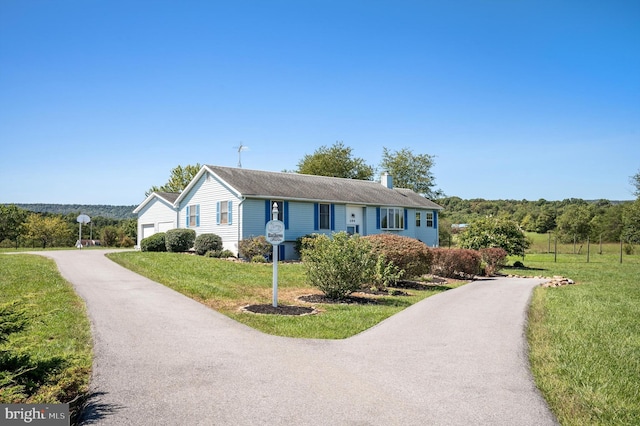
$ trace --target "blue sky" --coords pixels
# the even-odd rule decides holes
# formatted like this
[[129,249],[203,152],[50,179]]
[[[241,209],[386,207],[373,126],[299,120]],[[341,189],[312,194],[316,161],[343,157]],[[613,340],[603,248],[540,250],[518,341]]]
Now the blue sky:
[[373,167],[378,165],[384,147],[435,156],[436,186],[452,197],[498,199],[633,199],[629,177],[640,171],[640,1],[518,1],[496,0],[456,1],[227,1],[1,0],[0,5],[0,203],[138,204],[151,186],[165,184],[173,167],[195,163],[237,166],[239,143],[250,148],[241,154],[244,168],[277,171],[294,169],[304,155],[340,140]]

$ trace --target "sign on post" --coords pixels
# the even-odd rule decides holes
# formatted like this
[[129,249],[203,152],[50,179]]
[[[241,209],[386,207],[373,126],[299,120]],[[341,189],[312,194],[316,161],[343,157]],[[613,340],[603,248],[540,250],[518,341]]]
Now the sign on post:
[[267,242],[273,245],[278,245],[284,241],[284,222],[277,220],[272,220],[268,222],[267,221],[265,233]]
[[265,229],[265,235],[267,242],[273,245],[273,290],[272,303],[273,307],[277,307],[278,291],[278,245],[284,242],[284,233],[285,227],[283,222],[277,219],[278,217],[278,210],[277,203],[274,202],[272,212],[272,220],[267,222]]

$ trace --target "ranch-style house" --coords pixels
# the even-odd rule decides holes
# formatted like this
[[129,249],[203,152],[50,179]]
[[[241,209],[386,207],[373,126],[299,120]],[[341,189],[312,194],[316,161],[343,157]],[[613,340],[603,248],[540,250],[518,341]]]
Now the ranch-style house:
[[384,173],[380,182],[279,172],[273,172],[205,165],[181,193],[153,192],[134,211],[138,216],[138,247],[143,238],[175,228],[188,228],[196,230],[196,235],[211,233],[221,236],[225,248],[238,254],[238,242],[248,237],[264,235],[266,222],[272,219],[272,205],[277,204],[280,219],[285,225],[285,242],[279,245],[279,259],[296,259],[298,255],[294,249],[295,239],[308,234],[345,231],[351,234],[369,235],[383,233],[392,233],[417,239],[432,247],[438,247],[438,213],[442,207],[409,189],[394,188],[392,176]]

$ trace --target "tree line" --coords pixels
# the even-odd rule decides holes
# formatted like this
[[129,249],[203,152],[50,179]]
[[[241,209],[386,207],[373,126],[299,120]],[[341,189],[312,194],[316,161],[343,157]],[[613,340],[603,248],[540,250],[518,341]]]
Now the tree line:
[[65,214],[46,212],[42,213],[30,211],[13,204],[9,205],[0,205],[0,247],[6,248],[13,247],[31,247],[35,248],[60,247],[73,247],[79,239],[85,241],[96,241],[103,246],[133,247],[137,238],[137,218],[119,219],[101,216],[93,216],[90,223],[82,226],[82,232],[80,236],[80,227],[77,218],[83,211],[70,212]]
[[15,203],[15,206],[28,211],[40,213],[60,214],[65,215],[71,213],[81,212],[91,217],[98,216],[115,219],[131,219],[136,217],[133,211],[136,205],[95,205],[73,204],[57,204],[35,203],[26,204],[22,203]]

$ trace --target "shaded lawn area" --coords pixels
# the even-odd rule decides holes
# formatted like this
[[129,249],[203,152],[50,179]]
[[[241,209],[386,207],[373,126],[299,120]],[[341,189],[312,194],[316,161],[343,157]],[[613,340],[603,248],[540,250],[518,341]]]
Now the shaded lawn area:
[[0,255],[0,305],[4,307],[4,325],[13,318],[7,312],[20,312],[25,321],[25,325],[5,334],[7,339],[4,343],[0,342],[0,403],[66,403],[87,391],[92,363],[92,346],[90,326],[83,301],[76,295],[71,285],[60,276],[54,261],[40,256],[19,254],[15,255]]
[[269,334],[291,337],[333,339],[347,338],[367,329],[418,301],[462,284],[436,285],[425,285],[423,290],[411,289],[403,290],[410,295],[395,296],[358,294],[375,302],[364,304],[311,304],[298,300],[300,296],[321,293],[307,283],[303,265],[299,263],[280,263],[278,267],[278,303],[286,305],[312,306],[319,310],[318,314],[303,316],[266,315],[254,314],[242,311],[242,307],[255,304],[270,304],[272,300],[272,264],[230,262],[226,260],[174,253],[122,252],[109,254],[108,257],[125,267],[175,290],[204,304],[240,322]]

